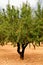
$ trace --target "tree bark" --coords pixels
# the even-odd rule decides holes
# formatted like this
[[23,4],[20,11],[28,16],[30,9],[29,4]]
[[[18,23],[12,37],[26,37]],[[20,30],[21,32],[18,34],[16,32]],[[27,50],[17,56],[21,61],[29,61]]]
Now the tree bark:
[[34,49],[36,49],[35,42],[31,43],[33,44]]
[[18,41],[17,46],[17,51],[20,55],[20,45]]
[[40,43],[39,41],[39,45],[40,47]]
[[20,51],[20,45],[21,44],[17,43],[17,51],[19,54],[21,59],[23,60],[24,58],[24,54],[26,46],[27,48],[28,43],[25,44],[27,45],[23,44],[22,45],[22,51]]
[[20,54],[20,58],[23,59],[24,59],[24,54],[25,48],[23,43],[22,46],[22,50]]

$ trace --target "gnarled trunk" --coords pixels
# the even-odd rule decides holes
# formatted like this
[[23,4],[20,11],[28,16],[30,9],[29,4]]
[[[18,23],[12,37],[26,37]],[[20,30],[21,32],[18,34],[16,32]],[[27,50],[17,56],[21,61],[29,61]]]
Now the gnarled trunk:
[[20,58],[23,59],[24,59],[24,54],[25,48],[23,43],[22,46],[22,50],[20,54]]
[[17,51],[20,55],[20,45],[21,44],[17,43]]
[[25,49],[28,44],[28,42],[25,46],[25,44],[22,44],[22,51],[20,51],[20,45],[21,44],[17,43],[17,51],[19,54],[21,59],[24,59],[24,53]]

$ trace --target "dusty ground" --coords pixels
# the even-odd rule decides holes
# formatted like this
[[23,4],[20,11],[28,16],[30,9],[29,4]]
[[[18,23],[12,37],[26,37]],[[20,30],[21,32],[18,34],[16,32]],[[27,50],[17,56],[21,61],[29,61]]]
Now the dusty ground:
[[19,55],[16,50],[17,50],[16,46],[14,49],[13,46],[7,45],[6,45],[3,47],[0,46],[0,65],[43,65],[43,46],[39,47],[37,47],[35,51],[32,46],[32,48],[28,48],[30,47],[28,46],[25,51],[25,56],[24,60],[21,60],[19,57]]

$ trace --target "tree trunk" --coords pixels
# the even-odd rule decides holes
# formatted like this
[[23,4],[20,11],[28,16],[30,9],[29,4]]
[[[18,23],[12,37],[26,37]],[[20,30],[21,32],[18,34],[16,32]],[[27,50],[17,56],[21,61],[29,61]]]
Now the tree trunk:
[[35,42],[31,43],[33,44],[34,49],[36,49]]
[[17,51],[20,55],[20,45],[21,44],[17,43]]
[[25,48],[23,43],[22,46],[22,50],[20,54],[20,58],[23,59],[24,59],[24,54]]
[[33,45],[34,49],[36,49],[35,45]]
[[23,60],[24,58],[24,53],[25,49],[28,44],[28,42],[25,46],[25,44],[22,44],[22,51],[20,51],[20,45],[21,44],[17,43],[17,51],[19,54],[21,59]]
[[40,47],[40,43],[39,41],[39,45]]

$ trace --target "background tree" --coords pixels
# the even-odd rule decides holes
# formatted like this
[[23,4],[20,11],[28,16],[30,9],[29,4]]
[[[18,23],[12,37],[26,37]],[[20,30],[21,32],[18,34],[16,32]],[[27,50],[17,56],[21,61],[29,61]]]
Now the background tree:
[[[37,35],[36,40],[39,42],[43,42],[43,8],[41,8],[41,6],[40,2],[38,2],[37,9],[35,12],[36,16],[36,20],[35,25],[36,25],[35,32],[37,32],[36,35],[36,37]],[[39,44],[40,44],[41,43],[39,43]]]

